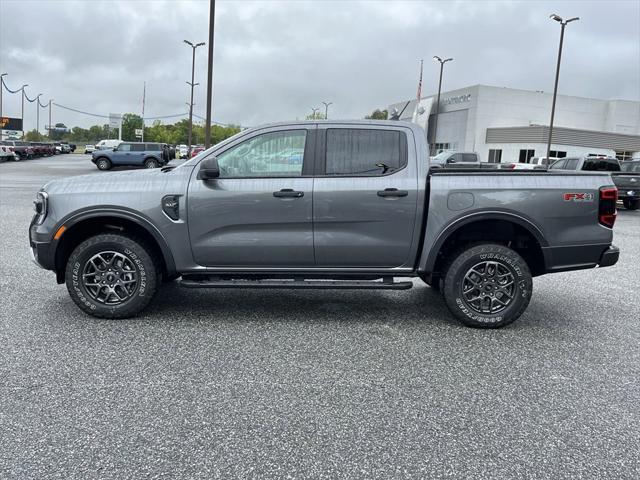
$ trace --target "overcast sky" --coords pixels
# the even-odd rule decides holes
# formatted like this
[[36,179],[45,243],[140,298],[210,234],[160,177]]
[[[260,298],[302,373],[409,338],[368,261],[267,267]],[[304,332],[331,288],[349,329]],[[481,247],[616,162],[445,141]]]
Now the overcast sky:
[[[478,84],[552,91],[560,27],[548,17],[553,12],[565,17],[580,16],[580,21],[567,25],[559,90],[563,94],[600,98],[640,99],[640,1],[534,1],[512,2],[484,1],[371,1],[217,1],[216,10],[213,110],[214,121],[251,126],[271,121],[302,118],[323,101],[333,101],[328,115],[334,118],[361,118],[375,108],[415,97],[420,57],[425,59],[423,95],[436,92],[438,67],[431,59],[434,54],[456,58],[446,65],[443,91]],[[143,81],[147,81],[145,117],[182,113],[188,110],[191,50],[182,40],[207,41],[209,1],[0,0],[0,70],[12,90],[28,82],[27,94],[31,97],[43,92],[42,104],[51,99],[63,105],[104,115],[113,112],[141,112]],[[207,49],[201,46],[196,57],[195,113],[205,116]],[[53,122],[84,126],[107,122],[53,107]],[[3,92],[3,115],[20,116],[20,96]],[[25,129],[35,127],[35,104],[26,104]],[[47,121],[47,111],[41,111],[41,129]]]

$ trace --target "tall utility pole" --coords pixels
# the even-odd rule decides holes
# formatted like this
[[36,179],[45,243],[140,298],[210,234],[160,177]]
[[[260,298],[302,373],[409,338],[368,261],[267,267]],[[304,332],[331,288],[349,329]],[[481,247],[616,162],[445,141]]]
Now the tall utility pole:
[[39,117],[40,103],[39,99],[41,95],[42,97],[42,93],[41,93],[37,95],[35,102],[36,103],[37,115],[36,129],[37,135],[37,140],[39,140],[39,134],[40,136],[39,127]]
[[328,119],[328,109],[331,104],[332,106],[332,102],[323,102],[325,101],[321,102],[324,104],[325,108],[325,119]]
[[[7,73],[4,73],[0,74],[0,118],[2,115],[2,94],[4,85],[3,82],[3,77],[7,75]],[[0,142],[2,139],[2,128],[0,128]]]
[[190,158],[191,152],[192,134],[193,122],[192,124],[193,112],[193,98],[194,86],[199,84],[194,82],[195,64],[195,52],[198,47],[205,45],[204,41],[194,45],[193,43],[187,40],[184,40],[184,43],[188,44],[192,49],[192,69],[191,82],[185,82],[191,86],[191,90],[189,114],[189,122],[188,145],[188,158]]
[[22,92],[21,99],[21,109],[22,129],[22,139],[24,139],[25,131],[24,112],[24,108],[25,92],[24,90],[27,85],[28,87],[28,84],[24,84],[21,88],[21,94]]
[[555,111],[560,66],[565,26],[572,21],[579,20],[579,17],[574,17],[564,21],[561,17],[556,14],[551,14],[550,18],[560,23],[561,27],[561,31],[558,54],[555,78],[554,90],[553,94],[551,115],[549,128],[547,150],[547,159],[549,159],[551,149],[552,135]]
[[212,110],[212,97],[213,81],[212,77],[213,73],[214,38],[215,14],[215,0],[210,0],[209,36],[208,55],[207,89],[207,96],[205,134],[205,149],[208,149],[211,145],[211,132]]
[[438,92],[437,97],[436,108],[436,112],[434,122],[434,127],[433,142],[434,146],[433,153],[435,154],[439,153],[436,150],[437,137],[437,130],[438,118],[440,106],[440,100],[441,90],[443,71],[443,67],[446,62],[454,60],[451,58],[443,59],[438,56],[435,56],[432,58],[440,63],[440,70]]
[[54,100],[50,99],[49,102],[48,106],[49,112],[49,126],[48,133],[49,139],[51,139],[52,133],[52,126],[51,122],[52,122],[51,108],[52,102]]

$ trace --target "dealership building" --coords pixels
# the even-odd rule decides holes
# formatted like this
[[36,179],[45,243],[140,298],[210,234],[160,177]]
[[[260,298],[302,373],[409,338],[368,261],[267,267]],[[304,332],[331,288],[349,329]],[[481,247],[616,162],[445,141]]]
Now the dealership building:
[[[552,93],[479,85],[441,93],[436,138],[434,138],[434,119],[436,111],[435,94],[432,98],[427,137],[433,153],[448,150],[477,152],[483,161],[496,162],[527,162],[532,156],[546,156],[552,98]],[[594,99],[563,95],[557,96],[551,151],[551,156],[560,157],[594,154],[605,154],[615,156],[622,160],[640,159],[640,101]],[[401,120],[411,120],[417,103],[416,99],[389,105],[389,113],[397,108]]]

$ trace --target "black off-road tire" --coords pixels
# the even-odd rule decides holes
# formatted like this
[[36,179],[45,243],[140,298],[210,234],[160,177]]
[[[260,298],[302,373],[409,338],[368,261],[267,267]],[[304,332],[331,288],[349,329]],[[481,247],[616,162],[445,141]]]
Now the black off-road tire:
[[152,158],[149,158],[144,161],[144,167],[147,168],[158,168],[159,166],[159,164],[157,160]]
[[[510,248],[497,244],[476,244],[461,250],[452,255],[450,262],[446,268],[443,280],[442,291],[446,305],[456,318],[467,326],[477,328],[498,328],[509,324],[516,320],[526,309],[531,299],[533,282],[531,273],[527,264],[519,254]],[[476,285],[477,280],[481,278],[482,290],[478,289],[478,295],[482,291],[483,298],[489,301],[492,306],[494,301],[507,298],[503,292],[511,288],[496,284],[508,277],[502,278],[509,273],[513,279],[512,299],[507,301],[500,311],[492,312],[483,311],[483,307],[468,300],[475,297],[475,291],[467,290],[471,293],[463,294],[463,286]],[[488,274],[484,276],[477,275],[471,271],[479,265],[490,265],[495,263],[504,275],[497,277]],[[492,295],[491,299],[486,295]]]
[[[113,319],[127,318],[137,315],[147,306],[154,296],[161,281],[161,270],[159,261],[155,256],[152,250],[140,239],[119,234],[101,234],[89,238],[76,247],[69,258],[66,267],[66,286],[71,297],[78,306],[85,312],[95,317]],[[116,252],[128,259],[133,266],[138,280],[129,297],[121,303],[114,305],[110,305],[96,299],[84,282],[83,275],[87,263],[96,255],[104,252]]]
[[110,160],[105,157],[99,157],[96,161],[96,165],[99,170],[103,170],[104,171],[108,170],[112,168],[112,164]]
[[638,199],[632,199],[628,198],[630,199],[623,199],[623,204],[626,210],[637,210],[640,206],[640,200]]

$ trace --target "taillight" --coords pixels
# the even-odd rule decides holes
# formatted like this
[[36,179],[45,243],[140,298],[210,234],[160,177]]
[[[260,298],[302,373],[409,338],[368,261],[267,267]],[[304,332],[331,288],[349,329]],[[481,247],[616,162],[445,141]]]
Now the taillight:
[[609,228],[613,228],[617,214],[616,205],[618,197],[618,191],[616,187],[612,186],[608,186],[606,187],[601,187],[599,191],[599,222],[600,224]]

